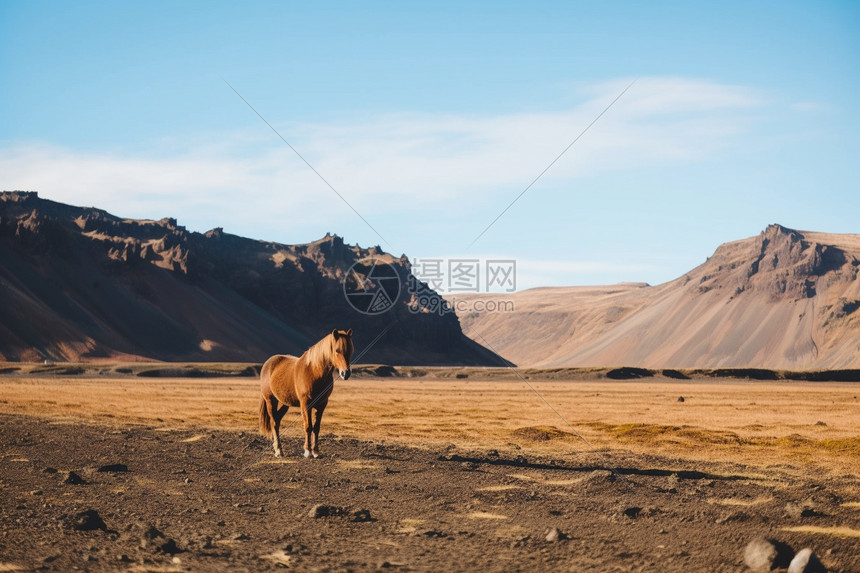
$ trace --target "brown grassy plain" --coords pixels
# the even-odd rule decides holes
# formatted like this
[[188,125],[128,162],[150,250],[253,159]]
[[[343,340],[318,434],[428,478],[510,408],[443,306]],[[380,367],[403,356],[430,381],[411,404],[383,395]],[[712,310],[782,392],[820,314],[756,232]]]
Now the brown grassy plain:
[[[778,464],[802,468],[809,465],[841,473],[860,470],[860,385],[852,383],[828,383],[649,379],[645,381],[509,381],[475,380],[474,375],[468,380],[428,377],[416,379],[369,378],[338,381],[323,422],[323,432],[427,448],[447,444],[498,449],[524,449],[552,455],[592,453],[592,448],[608,452],[604,462],[611,463],[611,449],[762,466]],[[112,425],[142,424],[167,430],[195,428],[254,431],[259,397],[258,382],[252,378],[148,378],[44,377],[0,377],[0,412]],[[287,445],[300,440],[299,411],[292,409],[283,422],[282,433]]]
[[[0,551],[0,570],[274,571],[284,567],[310,571],[366,571],[391,568],[404,571],[742,571],[745,544],[757,537],[773,538],[794,551],[811,546],[829,572],[857,572],[860,537],[860,385],[853,383],[652,378],[632,381],[607,380],[597,371],[566,373],[523,371],[524,381],[503,370],[404,369],[404,378],[360,378],[337,382],[322,424],[322,459],[303,460],[298,412],[290,412],[282,427],[283,458],[274,458],[268,441],[256,434],[259,383],[240,365],[161,365],[0,367]],[[106,524],[96,531],[79,531],[74,521],[83,509],[96,511]],[[773,566],[784,573],[793,552]],[[123,471],[101,471],[119,462]]]

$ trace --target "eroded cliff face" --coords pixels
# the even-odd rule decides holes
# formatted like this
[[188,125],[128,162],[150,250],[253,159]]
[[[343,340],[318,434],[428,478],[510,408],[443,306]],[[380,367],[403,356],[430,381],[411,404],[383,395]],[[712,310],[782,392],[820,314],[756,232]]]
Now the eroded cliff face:
[[842,247],[824,242],[834,240],[820,234],[800,232],[777,225],[770,225],[758,237],[727,244],[720,247],[704,266],[700,267],[699,288],[702,292],[715,288],[734,289],[737,294],[747,291],[765,294],[771,302],[793,301],[815,297],[820,289],[826,290],[837,284],[854,281],[857,277],[859,261],[856,253],[849,253]]
[[[155,221],[121,219],[99,209],[75,207],[41,199],[36,193],[2,192],[0,200],[0,359],[15,360],[124,358],[128,359],[261,361],[275,353],[299,353],[334,328],[354,328],[358,352],[369,347],[362,361],[402,364],[498,364],[498,358],[463,335],[455,315],[411,314],[402,298],[387,312],[373,316],[357,312],[344,296],[343,279],[356,262],[372,259],[392,266],[406,291],[409,271],[408,258],[390,256],[378,247],[360,248],[333,234],[304,245],[287,245],[233,236],[218,228],[202,234],[188,231],[171,217]],[[351,271],[356,276],[369,267],[359,265]],[[382,338],[368,346],[383,331]]]

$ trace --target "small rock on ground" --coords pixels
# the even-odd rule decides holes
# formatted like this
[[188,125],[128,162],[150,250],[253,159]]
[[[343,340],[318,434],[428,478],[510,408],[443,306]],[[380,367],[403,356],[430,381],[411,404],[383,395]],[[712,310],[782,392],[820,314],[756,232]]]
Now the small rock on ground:
[[90,531],[98,529],[102,530],[106,530],[106,524],[98,513],[98,512],[92,509],[89,509],[76,514],[71,518],[70,523],[72,528],[81,531]]
[[758,538],[750,542],[746,547],[744,551],[744,562],[751,570],[759,572],[770,571],[773,565],[777,555],[777,550],[774,544],[770,541],[762,538]]
[[798,519],[806,517],[812,517],[816,515],[815,510],[809,507],[790,502],[785,505],[785,511],[788,516],[793,519]]
[[642,507],[629,507],[623,510],[624,515],[630,518],[635,518],[639,515],[642,510]]
[[308,517],[315,518],[328,517],[332,516],[343,515],[345,509],[338,507],[321,504],[317,504],[312,507],[308,513]]
[[811,548],[804,548],[797,553],[789,565],[787,573],[824,573],[826,570],[817,557]]
[[63,482],[65,484],[75,485],[79,485],[86,484],[86,482],[80,475],[73,471],[69,471],[66,476]]
[[354,512],[352,522],[366,522],[375,521],[371,514],[369,510],[365,509],[361,509]]
[[128,467],[124,464],[106,464],[108,465],[103,465],[98,468],[97,472],[128,472]]

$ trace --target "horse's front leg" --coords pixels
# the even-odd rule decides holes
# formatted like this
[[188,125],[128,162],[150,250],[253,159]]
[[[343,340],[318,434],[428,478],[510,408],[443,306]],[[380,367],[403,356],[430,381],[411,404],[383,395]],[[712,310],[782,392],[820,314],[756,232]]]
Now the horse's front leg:
[[301,405],[305,432],[304,453],[304,458],[309,458],[311,454],[311,440],[313,427],[312,420],[312,407],[306,403]]
[[325,402],[317,405],[316,408],[313,426],[313,443],[311,452],[314,458],[318,458],[320,454],[319,451],[319,435],[322,416],[327,404]]

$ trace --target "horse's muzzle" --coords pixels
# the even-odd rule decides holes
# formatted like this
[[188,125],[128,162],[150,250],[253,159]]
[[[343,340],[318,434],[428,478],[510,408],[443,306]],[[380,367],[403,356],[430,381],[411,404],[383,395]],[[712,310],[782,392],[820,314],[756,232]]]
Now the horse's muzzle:
[[342,380],[348,380],[351,374],[351,369],[346,369],[348,370],[339,370],[339,374]]

